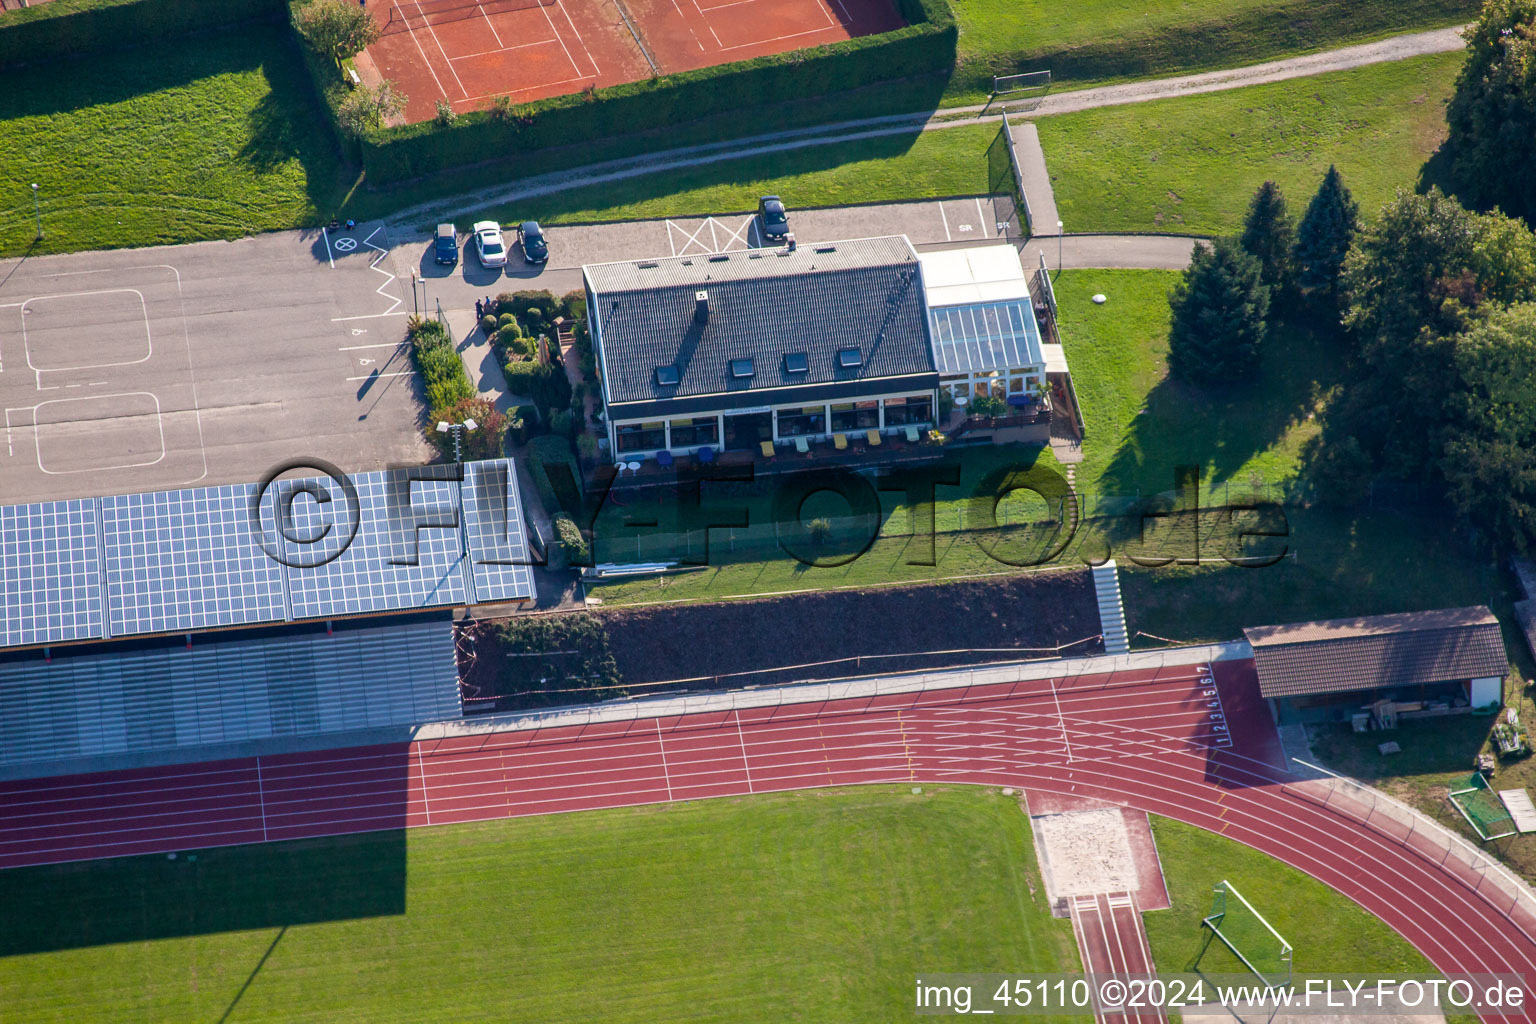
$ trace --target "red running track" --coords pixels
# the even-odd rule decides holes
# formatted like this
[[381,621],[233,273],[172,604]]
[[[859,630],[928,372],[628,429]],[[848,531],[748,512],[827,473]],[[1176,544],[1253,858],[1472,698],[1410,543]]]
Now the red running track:
[[[1075,938],[1082,954],[1085,974],[1093,975],[1151,975],[1155,969],[1143,926],[1141,915],[1131,892],[1073,896],[1070,906]],[[1094,1020],[1116,1024],[1164,1024],[1165,1016],[1151,1009],[1096,1010]]]
[[362,748],[0,784],[0,867],[15,866],[665,801],[850,784],[923,782],[1004,785],[1111,801],[1195,824],[1255,847],[1334,886],[1404,935],[1442,971],[1516,973],[1536,979],[1536,918],[1476,891],[1472,872],[1448,863],[1419,836],[1403,836],[1354,814],[1337,800],[1328,806],[1280,767],[1272,729],[1249,661],[1197,666],[1050,679],[572,727],[494,733],[385,748]]

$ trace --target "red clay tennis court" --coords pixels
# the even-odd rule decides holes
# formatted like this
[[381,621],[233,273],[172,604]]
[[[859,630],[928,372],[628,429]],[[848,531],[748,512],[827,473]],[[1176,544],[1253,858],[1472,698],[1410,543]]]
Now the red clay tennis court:
[[812,46],[893,30],[904,25],[891,0],[480,0],[372,0],[368,5],[383,34],[359,59],[359,69],[367,78],[392,80],[407,96],[406,121],[415,122],[433,118],[438,100],[446,100],[458,113],[486,107],[500,94],[522,102]]

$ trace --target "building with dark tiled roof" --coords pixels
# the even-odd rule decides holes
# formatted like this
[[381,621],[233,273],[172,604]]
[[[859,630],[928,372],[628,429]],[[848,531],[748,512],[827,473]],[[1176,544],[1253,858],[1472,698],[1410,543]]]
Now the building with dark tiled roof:
[[607,421],[609,450],[622,460],[670,452],[737,449],[843,434],[862,439],[870,430],[891,433],[933,426],[938,382],[920,264],[908,239],[902,236],[584,266],[592,340]]
[[1316,707],[1360,702],[1382,694],[1417,703],[1445,702],[1448,707],[1484,706],[1502,701],[1502,680],[1509,670],[1499,621],[1486,606],[1471,607],[1247,628],[1244,632],[1253,652],[1262,696],[1290,702],[1291,707]]

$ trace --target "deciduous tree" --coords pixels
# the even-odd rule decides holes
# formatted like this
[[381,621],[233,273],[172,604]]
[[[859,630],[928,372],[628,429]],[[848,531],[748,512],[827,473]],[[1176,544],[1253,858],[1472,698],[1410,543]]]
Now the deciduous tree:
[[380,31],[379,26],[364,6],[349,0],[312,0],[296,10],[293,18],[296,29],[315,51],[329,57],[337,63],[354,56],[379,39]]

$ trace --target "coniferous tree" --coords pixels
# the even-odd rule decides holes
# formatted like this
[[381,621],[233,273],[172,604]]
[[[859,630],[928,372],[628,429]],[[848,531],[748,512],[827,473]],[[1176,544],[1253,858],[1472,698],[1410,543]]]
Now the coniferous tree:
[[1457,193],[1480,207],[1496,205],[1515,215],[1536,221],[1536,119],[1536,0],[1487,0],[1467,36],[1467,58],[1459,73],[1454,94],[1447,109],[1448,139]]
[[1240,383],[1256,369],[1267,326],[1270,290],[1263,282],[1260,261],[1232,239],[1218,238],[1211,246],[1197,245],[1190,264],[1171,295],[1170,368],[1175,376],[1201,387],[1225,387]]
[[1263,282],[1275,293],[1289,286],[1291,275],[1291,251],[1295,241],[1295,224],[1288,212],[1285,199],[1278,185],[1272,181],[1265,181],[1252,198],[1239,241],[1243,248],[1260,261]]
[[1358,208],[1336,167],[1331,165],[1317,192],[1311,200],[1299,226],[1292,258],[1296,284],[1313,309],[1332,318],[1339,312],[1339,281],[1340,271],[1358,226]]

